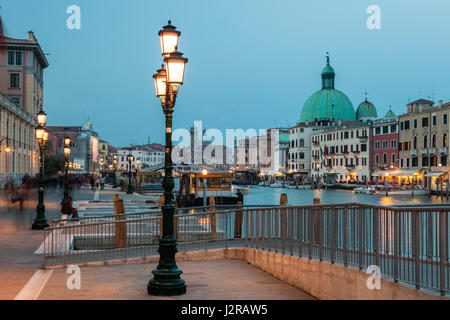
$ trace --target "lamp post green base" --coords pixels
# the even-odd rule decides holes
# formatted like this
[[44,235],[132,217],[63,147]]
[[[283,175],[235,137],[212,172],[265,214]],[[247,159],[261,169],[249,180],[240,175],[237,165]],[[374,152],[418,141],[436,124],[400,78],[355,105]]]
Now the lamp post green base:
[[186,286],[185,282],[181,277],[182,272],[177,266],[174,259],[176,251],[176,238],[171,238],[165,239],[161,238],[159,242],[159,247],[158,251],[161,257],[160,263],[156,269],[151,272],[155,276],[149,282],[147,286],[148,294],[158,296],[176,296],[186,294]]
[[49,227],[47,220],[45,217],[45,206],[41,204],[38,204],[37,207],[37,215],[32,226],[32,230],[42,230]]

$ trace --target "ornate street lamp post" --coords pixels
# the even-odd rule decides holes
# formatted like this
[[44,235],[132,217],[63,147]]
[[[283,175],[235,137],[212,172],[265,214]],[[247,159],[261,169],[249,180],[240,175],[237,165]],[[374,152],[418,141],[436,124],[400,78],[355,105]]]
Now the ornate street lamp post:
[[37,213],[36,217],[32,226],[32,230],[41,230],[45,228],[49,227],[47,220],[45,216],[44,193],[44,150],[46,142],[48,139],[48,133],[45,128],[46,122],[46,116],[45,112],[41,109],[37,115],[38,121],[38,126],[36,129],[36,137],[38,141],[40,154],[39,160],[40,166],[39,179],[38,200],[38,204],[36,209]]
[[161,39],[161,44],[162,54],[167,67],[167,71],[162,64],[162,66],[153,77],[155,81],[156,92],[156,96],[160,98],[166,124],[165,157],[165,174],[163,179],[164,197],[164,203],[162,207],[162,216],[163,234],[159,241],[159,247],[158,251],[160,255],[159,263],[156,269],[152,271],[154,277],[149,282],[147,287],[149,295],[170,296],[186,294],[186,286],[185,282],[181,277],[182,271],[177,267],[175,257],[177,250],[177,240],[174,235],[174,217],[175,207],[172,200],[172,193],[174,186],[174,180],[172,174],[173,169],[171,156],[172,150],[172,118],[177,95],[180,87],[183,83],[185,67],[188,60],[182,56],[182,53],[177,51],[179,33],[169,20],[168,25],[158,32]]
[[129,164],[129,170],[128,174],[129,180],[127,192],[127,194],[133,194],[133,190],[132,181],[131,176],[132,178],[131,168],[132,162],[134,159],[134,158],[131,153],[127,157]]
[[69,156],[71,151],[70,147],[70,143],[71,143],[69,136],[64,139],[64,144],[65,164],[65,170],[64,185],[63,204],[66,200],[67,201],[69,195],[68,186],[68,176],[69,160]]

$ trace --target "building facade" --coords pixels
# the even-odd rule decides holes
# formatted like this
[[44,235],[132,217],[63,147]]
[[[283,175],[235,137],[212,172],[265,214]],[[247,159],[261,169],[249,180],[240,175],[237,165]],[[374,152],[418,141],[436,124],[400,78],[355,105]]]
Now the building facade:
[[310,124],[309,126],[305,123],[300,123],[295,126],[289,128],[289,144],[288,167],[288,174],[296,181],[308,181],[311,173],[311,136],[314,130],[318,128]]
[[366,182],[371,180],[371,162],[370,158],[371,132],[371,128],[369,124],[355,124],[337,125],[328,127],[313,133],[311,137],[312,148],[311,151],[311,163],[312,177],[314,181],[321,181],[329,183],[358,182]]
[[398,121],[396,117],[389,116],[389,112],[384,119],[380,119],[374,122],[372,128],[372,132],[373,138],[371,146],[372,150],[372,160],[373,166],[371,171],[391,169],[399,169],[399,149],[398,144],[399,138],[398,125]]
[[43,106],[43,89],[44,85],[43,72],[49,65],[47,60],[33,32],[29,31],[27,39],[15,39],[3,36],[0,45],[0,163],[0,185],[3,186],[7,180],[12,180],[16,183],[20,183],[24,175],[35,175],[39,169],[39,148],[35,136],[35,129],[37,125],[37,113]]
[[443,170],[448,172],[450,168],[448,160],[449,117],[450,103],[439,102],[438,106],[434,106],[432,101],[422,99],[407,104],[407,113],[399,116],[399,146],[400,168],[407,168],[422,169],[429,171]]

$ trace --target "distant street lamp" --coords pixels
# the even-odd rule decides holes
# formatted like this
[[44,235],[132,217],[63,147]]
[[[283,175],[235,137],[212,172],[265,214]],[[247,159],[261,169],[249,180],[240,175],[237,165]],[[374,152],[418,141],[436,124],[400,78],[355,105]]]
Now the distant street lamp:
[[71,150],[70,145],[71,141],[69,137],[65,137],[64,142],[65,165],[65,170],[64,185],[63,204],[66,200],[67,201],[69,195],[68,186],[68,176],[69,160],[69,156],[71,152]]
[[45,128],[46,124],[46,116],[45,112],[41,109],[37,115],[38,121],[38,126],[36,129],[36,137],[38,141],[39,145],[40,156],[39,160],[40,166],[39,179],[38,200],[38,204],[36,209],[37,213],[36,217],[32,226],[32,230],[41,230],[45,228],[49,227],[47,220],[45,216],[44,193],[44,150],[46,143],[48,139],[48,133]]
[[208,173],[207,169],[203,169],[202,171],[203,179],[203,207],[205,208],[207,205],[207,180],[206,178]]
[[129,164],[129,173],[128,171],[129,180],[127,192],[127,194],[133,194],[133,189],[131,175],[131,165],[134,158],[131,153],[127,157]]
[[113,181],[113,188],[117,188],[116,172],[117,168],[117,157],[118,156],[114,155],[113,164],[114,164]]
[[154,277],[149,282],[147,287],[149,295],[170,296],[186,294],[186,286],[185,282],[181,277],[182,272],[176,264],[175,255],[177,251],[177,240],[174,235],[174,217],[175,207],[172,200],[172,193],[174,186],[174,180],[172,174],[173,167],[171,158],[172,148],[172,124],[173,112],[179,88],[183,84],[185,67],[188,60],[182,56],[182,53],[177,51],[178,43],[178,39],[181,33],[170,22],[159,33],[161,41],[161,48],[167,68],[167,70],[162,66],[153,77],[155,81],[156,95],[161,101],[161,103],[166,122],[165,127],[166,138],[165,145],[165,173],[163,181],[164,195],[164,203],[161,209],[162,213],[163,234],[159,241],[159,247],[158,251],[160,255],[159,263],[156,269],[152,271]]

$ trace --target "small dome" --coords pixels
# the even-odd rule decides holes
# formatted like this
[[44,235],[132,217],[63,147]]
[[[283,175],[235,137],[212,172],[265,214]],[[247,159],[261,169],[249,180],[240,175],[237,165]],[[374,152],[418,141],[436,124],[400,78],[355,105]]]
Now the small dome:
[[326,65],[323,69],[321,74],[324,75],[335,75],[335,71],[334,70],[330,65]]
[[388,109],[390,110],[385,114],[385,118],[395,118],[396,116],[394,112],[393,113],[392,109]]
[[359,105],[356,112],[356,116],[358,120],[365,118],[377,118],[377,112],[375,106],[370,102],[367,99]]

